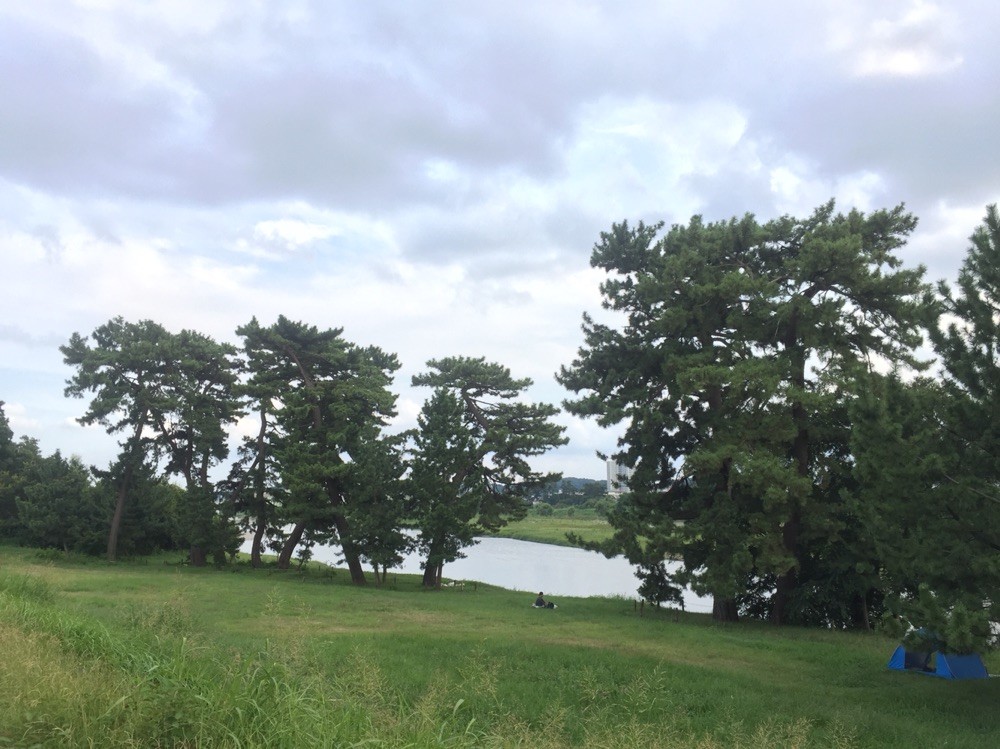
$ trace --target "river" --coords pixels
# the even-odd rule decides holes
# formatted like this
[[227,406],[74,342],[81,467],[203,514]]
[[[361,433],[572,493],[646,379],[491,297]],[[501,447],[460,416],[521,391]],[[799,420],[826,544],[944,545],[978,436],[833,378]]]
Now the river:
[[[598,553],[582,549],[503,538],[478,538],[478,544],[465,549],[466,557],[446,564],[444,568],[444,579],[477,581],[510,589],[536,593],[543,590],[547,598],[605,596],[636,597],[638,584],[631,565],[624,557],[607,558]],[[313,550],[313,559],[335,566],[342,565],[339,546],[315,546]],[[687,611],[711,612],[712,599],[698,596],[688,590],[683,593]],[[411,553],[394,572],[420,574],[420,556]],[[250,544],[247,540],[242,551],[249,552]]]

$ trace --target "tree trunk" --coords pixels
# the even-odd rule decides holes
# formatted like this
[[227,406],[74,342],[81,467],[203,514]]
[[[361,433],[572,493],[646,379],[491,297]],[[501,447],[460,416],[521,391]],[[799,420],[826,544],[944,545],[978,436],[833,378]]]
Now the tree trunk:
[[126,502],[129,479],[131,473],[131,469],[126,469],[125,475],[122,478],[118,489],[115,509],[110,527],[106,554],[107,560],[112,562],[116,561],[118,540]]
[[261,400],[260,427],[256,442],[256,453],[250,471],[253,475],[253,488],[256,513],[256,524],[251,549],[251,568],[258,569],[262,567],[262,558],[261,547],[267,524],[266,478],[267,474],[265,456],[267,427],[268,423],[267,398]]
[[422,583],[423,587],[427,588],[431,588],[435,587],[436,572],[435,574],[436,566],[426,563],[424,569]]
[[367,585],[367,581],[359,555],[352,543],[348,545],[342,545],[342,549],[347,563],[351,578],[353,584],[362,586]]
[[128,488],[132,478],[134,461],[136,459],[144,424],[149,412],[144,410],[141,415],[135,428],[132,439],[128,444],[128,452],[124,459],[125,461],[124,470],[118,490],[115,509],[109,533],[106,553],[108,561],[116,561],[118,541],[126,503]]
[[731,598],[726,598],[714,597],[713,604],[712,617],[713,621],[725,623],[728,622],[739,622],[738,608],[735,599]]
[[852,601],[851,611],[852,619],[852,624],[855,628],[870,631],[871,627],[869,617],[867,600],[865,595],[859,594],[854,594]]
[[[799,583],[799,573],[797,565],[779,575],[774,587],[774,596],[771,609],[771,623],[780,625],[788,622],[788,604]],[[782,537],[785,541],[785,549],[794,555],[797,551],[794,547],[789,545],[789,530],[794,523],[790,519],[782,530]]]
[[194,545],[190,548],[189,557],[191,565],[195,567],[202,567],[206,566],[207,560],[205,549],[200,546]]
[[442,583],[443,563],[431,564],[429,561],[425,564],[422,583],[425,588],[440,588]]
[[790,568],[777,577],[771,617],[771,622],[776,625],[781,625],[787,622],[788,606],[793,595],[798,585],[798,565],[800,521],[800,512],[797,507],[782,528],[782,539],[784,548],[796,561]]
[[266,523],[261,519],[259,519],[254,535],[251,548],[251,566],[255,569],[262,567],[262,555],[261,550],[263,537],[266,530]]
[[305,529],[305,524],[301,522],[295,525],[291,533],[286,540],[279,555],[277,565],[278,569],[283,570],[289,569],[291,559],[295,549],[300,541]]
[[352,583],[363,586],[368,583],[362,565],[359,551],[351,539],[349,526],[345,517],[337,511],[333,516],[333,522],[337,530],[343,554],[351,577]]

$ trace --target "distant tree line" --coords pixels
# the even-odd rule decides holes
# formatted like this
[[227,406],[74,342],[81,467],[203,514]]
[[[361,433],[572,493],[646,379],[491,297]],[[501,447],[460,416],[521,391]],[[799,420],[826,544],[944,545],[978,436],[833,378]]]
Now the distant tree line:
[[[288,568],[295,556],[306,559],[315,543],[338,544],[353,582],[366,584],[366,564],[378,581],[413,548],[424,554],[427,586],[440,585],[443,564],[458,558],[478,533],[495,530],[526,513],[526,493],[559,475],[544,475],[531,469],[527,460],[565,442],[554,406],[526,402],[522,397],[531,380],[514,378],[506,367],[482,359],[454,357],[431,361],[413,383],[432,390],[413,430],[394,435],[385,432],[397,400],[390,388],[398,363],[394,355],[345,340],[340,329],[325,330],[281,317],[268,327],[254,319],[237,330],[241,346],[220,343],[196,331],[169,332],[154,321],[129,322],[116,317],[86,336],[75,333],[61,350],[73,372],[65,394],[90,400],[80,423],[100,426],[121,437],[118,457],[106,469],[88,468],[75,458],[43,457],[32,439],[15,440],[0,406],[0,535],[27,544],[106,555],[109,560],[159,549],[187,548],[190,564],[223,563],[241,546],[245,533],[251,538],[251,564],[260,567],[265,551],[276,553],[278,568]],[[230,457],[229,434],[240,418],[255,425]]]
[[608,500],[613,505],[613,501],[607,496],[607,481],[569,477],[565,477],[548,483],[537,488],[529,495],[533,503],[537,506],[543,504],[552,507],[580,507],[593,509],[599,506],[609,507]]
[[[917,222],[902,206],[885,211],[837,213],[831,200],[805,219],[786,217],[762,223],[750,215],[712,224],[694,216],[687,225],[615,224],[595,245],[591,263],[608,274],[601,286],[608,323],[584,315],[584,345],[557,378],[578,397],[566,404],[571,412],[625,428],[615,459],[635,470],[627,493],[610,514],[615,538],[595,548],[625,555],[640,568],[645,592],[659,601],[674,598],[681,583],[715,598],[714,618],[763,617],[780,624],[869,627],[879,615],[898,623],[927,621],[931,609],[948,612],[966,636],[982,645],[1000,602],[1000,224],[995,205],[975,232],[955,290],[942,282],[934,289],[923,281],[924,267],[904,269],[897,254]],[[920,347],[931,345],[936,359],[932,366],[921,362]],[[669,572],[665,560],[680,560],[680,571]]]

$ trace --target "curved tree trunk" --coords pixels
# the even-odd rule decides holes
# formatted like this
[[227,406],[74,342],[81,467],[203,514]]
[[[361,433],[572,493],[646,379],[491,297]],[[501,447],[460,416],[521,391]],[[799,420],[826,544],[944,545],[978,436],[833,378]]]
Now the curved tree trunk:
[[337,530],[343,554],[351,576],[352,583],[359,585],[366,585],[367,581],[360,558],[360,553],[356,546],[351,540],[349,525],[345,517],[338,512],[333,515],[333,523]]
[[358,551],[353,544],[346,544],[342,544],[342,549],[351,577],[352,583],[356,585],[366,585],[367,581]]
[[266,529],[266,524],[263,519],[259,519],[255,531],[251,548],[251,567],[257,569],[262,567],[262,542]]
[[285,570],[289,568],[292,556],[296,547],[300,541],[304,532],[305,526],[304,522],[299,522],[294,527],[292,531],[287,538],[279,554],[277,565],[278,569]]

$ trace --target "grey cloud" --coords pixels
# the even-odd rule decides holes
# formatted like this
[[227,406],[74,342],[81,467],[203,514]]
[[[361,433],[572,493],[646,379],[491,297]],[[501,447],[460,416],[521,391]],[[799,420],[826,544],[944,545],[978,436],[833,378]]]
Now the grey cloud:
[[[424,259],[503,250],[508,244],[499,227],[474,226],[458,216],[482,199],[487,176],[505,169],[543,182],[561,177],[560,151],[584,105],[611,95],[623,100],[639,95],[681,106],[709,98],[735,102],[747,113],[749,137],[778,153],[800,154],[824,178],[865,169],[884,173],[898,197],[923,208],[943,191],[974,199],[995,184],[1000,151],[988,148],[1000,104],[981,94],[995,72],[995,52],[969,23],[961,31],[979,46],[968,52],[966,64],[937,77],[851,79],[844,74],[849,62],[823,49],[826,15],[781,2],[768,15],[742,4],[659,4],[654,8],[602,3],[571,7],[523,4],[477,7],[443,1],[427,4],[308,4],[305,20],[289,20],[278,6],[235,5],[209,33],[180,32],[122,15],[118,35],[141,43],[182,83],[197,93],[197,113],[171,87],[149,83],[138,88],[80,40],[13,22],[0,26],[0,93],[4,93],[0,168],[10,178],[58,192],[148,199],[163,203],[214,206],[294,199],[385,216],[403,216],[415,206],[447,206],[406,247]],[[687,178],[683,185],[695,189],[707,215],[767,211],[772,202],[766,178],[733,170]],[[554,216],[539,216],[529,233],[571,251],[583,240],[588,248],[608,218],[574,216],[571,231]],[[423,170],[428,159],[453,162],[471,187],[461,188],[428,180]],[[933,28],[913,29],[922,45],[934,45]],[[676,221],[665,195],[662,218]]]
[[119,75],[79,40],[53,32],[21,26],[12,21],[0,25],[0,169],[7,178],[41,189],[84,194],[92,190],[118,192],[154,192],[164,178],[154,163],[158,146],[176,123],[173,102],[159,89],[130,90]]
[[7,343],[12,343],[35,349],[53,349],[67,342],[63,337],[50,333],[39,334],[31,332],[20,326],[8,324],[0,324],[0,341]]
[[424,159],[444,157],[473,171],[512,167],[529,174],[545,174],[558,167],[554,147],[582,99],[687,87],[688,76],[674,75],[686,45],[659,42],[653,23],[630,26],[628,19],[601,15],[583,27],[557,13],[470,13],[465,6],[444,5],[365,10],[317,5],[311,26],[295,28],[269,16],[237,15],[209,37],[175,37],[170,32],[123,22],[122,36],[137,35],[178,78],[200,94],[197,126],[185,120],[189,104],[167,87],[150,84],[140,89],[79,40],[41,29],[8,25],[4,66],[8,106],[6,171],[23,181],[69,192],[144,195],[172,201],[225,202],[293,197],[333,201],[349,206],[378,206],[433,193],[420,174]]

